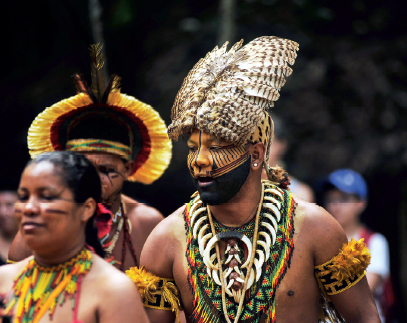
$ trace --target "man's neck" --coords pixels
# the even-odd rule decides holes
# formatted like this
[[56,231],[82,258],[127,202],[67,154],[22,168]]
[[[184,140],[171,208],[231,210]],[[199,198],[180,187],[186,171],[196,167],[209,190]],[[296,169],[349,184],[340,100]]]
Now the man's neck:
[[250,221],[256,214],[259,206],[262,187],[260,177],[258,180],[252,181],[247,181],[240,190],[229,202],[218,205],[209,206],[214,217],[222,224],[228,226],[240,226]]
[[104,205],[112,212],[113,216],[119,209],[121,204],[121,193],[119,193],[109,204],[111,205]]

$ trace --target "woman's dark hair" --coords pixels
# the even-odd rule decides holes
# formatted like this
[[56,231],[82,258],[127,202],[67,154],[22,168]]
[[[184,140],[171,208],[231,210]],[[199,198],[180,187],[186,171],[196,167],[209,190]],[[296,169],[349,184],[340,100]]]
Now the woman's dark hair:
[[[27,165],[36,164],[43,162],[49,162],[54,165],[57,171],[68,187],[73,192],[75,203],[83,203],[89,198],[93,198],[98,203],[101,197],[101,185],[100,178],[97,171],[91,162],[83,155],[74,152],[64,151],[54,151],[41,154],[35,159],[30,161]],[[97,236],[97,230],[94,224],[96,213],[96,209],[94,213],[87,223],[85,232],[86,238],[86,243],[92,247],[99,256],[104,257],[105,253]]]

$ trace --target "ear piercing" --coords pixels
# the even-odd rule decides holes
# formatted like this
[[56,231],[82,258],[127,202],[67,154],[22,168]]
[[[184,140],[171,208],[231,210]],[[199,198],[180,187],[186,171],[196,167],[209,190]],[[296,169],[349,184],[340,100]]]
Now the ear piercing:
[[256,163],[253,164],[255,168],[256,167],[259,165]]

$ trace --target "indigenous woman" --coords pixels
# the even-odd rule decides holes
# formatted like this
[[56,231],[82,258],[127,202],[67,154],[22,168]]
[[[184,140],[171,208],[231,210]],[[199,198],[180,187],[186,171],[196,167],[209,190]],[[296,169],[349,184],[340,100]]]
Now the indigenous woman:
[[27,246],[32,250],[33,256],[17,263],[4,266],[0,269],[0,294],[5,295],[4,308],[0,313],[3,319],[18,323],[27,322],[90,323],[95,322],[148,322],[136,288],[128,277],[102,259],[104,252],[98,238],[94,223],[101,192],[100,178],[94,166],[82,155],[72,152],[49,152],[41,155],[28,163],[22,174],[18,191],[18,199],[15,209],[22,237]]

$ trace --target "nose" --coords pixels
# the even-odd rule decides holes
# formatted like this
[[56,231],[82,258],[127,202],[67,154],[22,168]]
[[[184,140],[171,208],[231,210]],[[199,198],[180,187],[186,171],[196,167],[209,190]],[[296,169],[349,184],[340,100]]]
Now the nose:
[[211,166],[213,162],[212,159],[212,157],[208,149],[204,148],[201,147],[196,153],[196,155],[194,159],[193,158],[192,166],[197,168],[200,170],[203,168],[207,168]]
[[40,204],[38,200],[34,197],[30,197],[27,202],[21,203],[17,203],[19,204],[19,208],[16,204],[16,212],[17,214],[18,212],[17,210],[20,209],[24,215],[30,216],[38,214],[40,211]]

